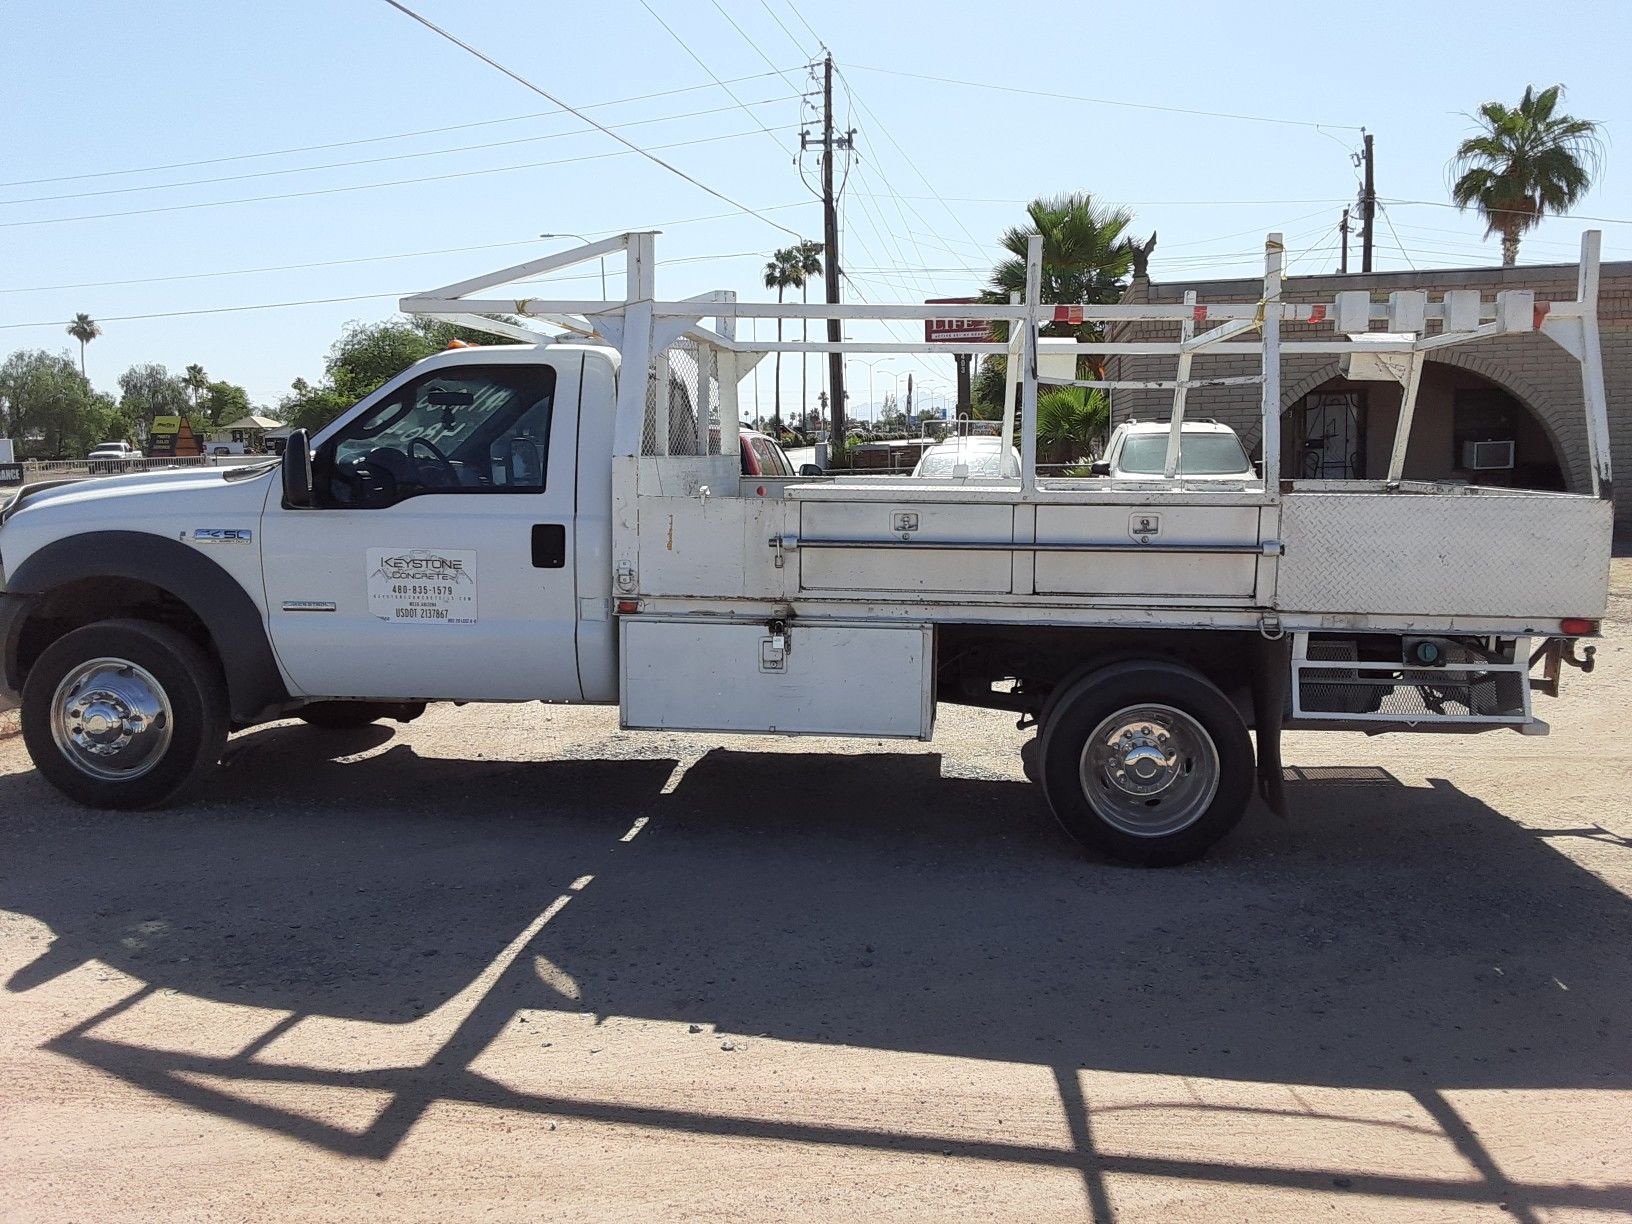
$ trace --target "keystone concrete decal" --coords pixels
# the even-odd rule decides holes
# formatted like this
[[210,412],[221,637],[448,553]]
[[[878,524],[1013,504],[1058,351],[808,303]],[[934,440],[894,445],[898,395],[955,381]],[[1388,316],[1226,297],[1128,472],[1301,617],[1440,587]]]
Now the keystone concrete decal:
[[367,553],[369,611],[377,618],[396,623],[467,625],[478,622],[477,554],[476,550],[370,549]]

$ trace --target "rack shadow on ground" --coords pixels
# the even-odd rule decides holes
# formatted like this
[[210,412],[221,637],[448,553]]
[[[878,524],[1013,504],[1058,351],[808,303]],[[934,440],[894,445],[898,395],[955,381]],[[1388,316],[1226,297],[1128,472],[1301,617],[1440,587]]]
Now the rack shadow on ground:
[[[36,812],[0,832],[0,905],[47,923],[56,940],[4,984],[22,993],[95,959],[162,990],[308,1016],[402,1025],[451,1000],[561,896],[573,897],[479,997],[433,1061],[357,1076],[229,1058],[179,1056],[98,1038],[95,1017],[61,1033],[49,1048],[180,1101],[348,1153],[386,1159],[427,1106],[441,1099],[677,1129],[913,1150],[913,1138],[717,1115],[684,1102],[658,1110],[516,1092],[470,1068],[521,1008],[702,1023],[727,1032],[1049,1066],[1074,1123],[1075,1151],[936,1139],[924,1149],[1081,1169],[1089,1209],[1108,1215],[1107,1172],[1330,1189],[1331,1173],[1098,1154],[1079,1069],[1409,1092],[1481,1175],[1477,1182],[1368,1178],[1362,1188],[1410,1199],[1505,1202],[1522,1218],[1544,1207],[1603,1208],[1632,1198],[1632,1188],[1527,1188],[1504,1179],[1444,1095],[1460,1088],[1629,1089],[1632,981],[1617,955],[1632,934],[1628,900],[1506,817],[1444,782],[1406,787],[1383,771],[1291,770],[1292,823],[1258,811],[1204,863],[1153,873],[1085,858],[1057,834],[1033,788],[1019,782],[942,777],[936,753],[847,756],[712,751],[679,775],[675,760],[427,761],[403,743],[353,763],[311,759],[314,732],[281,726],[252,734],[217,801],[166,814],[118,817],[63,808],[31,774],[0,779],[0,810]],[[362,1134],[200,1087],[196,1075],[385,1088],[393,1104]],[[539,955],[573,978],[578,998],[567,998],[534,970]],[[330,751],[375,747],[389,734],[377,728]]]

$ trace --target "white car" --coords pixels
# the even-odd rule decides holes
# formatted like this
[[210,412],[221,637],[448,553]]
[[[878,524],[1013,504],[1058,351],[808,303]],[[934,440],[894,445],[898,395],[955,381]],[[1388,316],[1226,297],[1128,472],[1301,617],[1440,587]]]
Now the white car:
[[913,478],[1018,478],[1021,462],[1019,453],[1011,446],[1006,461],[1002,456],[1002,442],[1000,438],[987,436],[961,436],[938,443],[924,452],[912,473]]
[[[1225,481],[1251,481],[1258,475],[1237,434],[1228,426],[1209,420],[1184,421],[1181,430],[1178,476]],[[1168,421],[1129,421],[1115,427],[1102,459],[1091,465],[1094,475],[1125,479],[1161,478],[1172,425]]]
[[88,456],[88,460],[93,461],[137,459],[143,458],[142,452],[125,442],[105,442],[94,448]]

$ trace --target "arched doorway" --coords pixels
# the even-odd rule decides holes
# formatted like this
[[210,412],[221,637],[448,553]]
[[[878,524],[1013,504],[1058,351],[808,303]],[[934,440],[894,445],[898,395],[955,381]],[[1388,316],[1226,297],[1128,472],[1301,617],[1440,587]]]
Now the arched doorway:
[[[1474,371],[1432,360],[1424,368],[1406,456],[1404,479],[1429,481],[1448,480],[1533,489],[1565,490],[1565,465],[1547,426],[1522,400],[1496,382]],[[1392,382],[1354,381],[1334,375],[1297,394],[1283,413],[1282,473],[1295,480],[1381,479],[1386,476],[1403,390]]]

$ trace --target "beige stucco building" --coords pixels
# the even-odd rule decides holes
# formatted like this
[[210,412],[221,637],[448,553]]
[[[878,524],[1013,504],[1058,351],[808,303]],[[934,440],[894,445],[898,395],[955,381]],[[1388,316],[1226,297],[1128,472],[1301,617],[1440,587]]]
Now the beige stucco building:
[[[1550,339],[1537,333],[1474,341],[1435,352],[1424,371],[1404,471],[1408,479],[1454,479],[1531,488],[1584,490],[1588,483],[1580,366]],[[1290,478],[1380,478],[1387,466],[1401,394],[1394,383],[1345,381],[1336,358],[1288,355],[1282,370],[1282,474]],[[1427,289],[1432,300],[1448,289],[1478,289],[1488,298],[1505,289],[1533,289],[1538,302],[1575,299],[1576,267],[1567,265],[1291,277],[1284,283],[1284,300],[1297,303],[1330,302],[1338,291],[1365,289],[1382,299],[1392,290]],[[1632,479],[1632,261],[1602,264],[1599,307],[1613,464],[1622,479]],[[1260,449],[1259,388],[1247,385],[1192,390],[1186,415],[1215,418],[1234,427],[1255,455]],[[1199,301],[1251,301],[1262,293],[1261,280],[1158,282],[1136,278],[1124,296],[1125,303],[1180,302],[1193,289]],[[1172,392],[1121,390],[1112,392],[1112,421],[1168,418]],[[1109,378],[1173,378],[1171,357],[1113,358]],[[1256,357],[1218,356],[1196,360],[1195,377],[1256,373]],[[1117,326],[1113,338],[1120,339],[1176,335],[1176,325],[1129,324]],[[1283,337],[1330,332],[1330,325],[1285,325]],[[1617,523],[1632,526],[1632,498],[1617,505]],[[1512,442],[1509,467],[1506,446],[1471,448],[1472,442]]]

